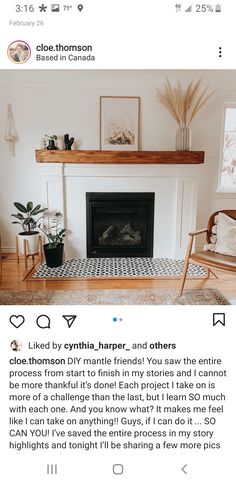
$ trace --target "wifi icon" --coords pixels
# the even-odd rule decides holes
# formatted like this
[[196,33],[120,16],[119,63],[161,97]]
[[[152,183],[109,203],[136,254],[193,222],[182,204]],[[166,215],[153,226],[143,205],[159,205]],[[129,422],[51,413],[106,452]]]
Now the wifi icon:
[[191,5],[184,11],[187,12],[192,12],[192,5]]

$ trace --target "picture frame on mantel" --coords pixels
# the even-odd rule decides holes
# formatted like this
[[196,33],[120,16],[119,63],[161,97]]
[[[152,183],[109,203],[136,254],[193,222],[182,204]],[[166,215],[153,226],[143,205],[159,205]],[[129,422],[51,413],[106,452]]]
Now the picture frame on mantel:
[[116,96],[100,96],[100,150],[139,151],[140,122],[140,97]]

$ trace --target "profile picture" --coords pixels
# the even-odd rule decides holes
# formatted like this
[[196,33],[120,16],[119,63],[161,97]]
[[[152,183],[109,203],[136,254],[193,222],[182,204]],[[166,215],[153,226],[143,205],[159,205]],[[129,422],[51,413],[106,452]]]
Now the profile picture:
[[12,350],[17,352],[21,350],[22,348],[22,342],[19,340],[13,340],[10,345],[10,346]]
[[22,64],[26,62],[30,58],[31,52],[30,46],[25,42],[20,40],[18,40],[10,44],[7,51],[9,59],[14,63],[18,64]]

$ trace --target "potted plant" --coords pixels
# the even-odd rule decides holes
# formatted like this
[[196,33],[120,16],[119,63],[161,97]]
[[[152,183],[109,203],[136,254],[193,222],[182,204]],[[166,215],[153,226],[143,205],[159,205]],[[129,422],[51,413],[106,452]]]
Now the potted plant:
[[37,225],[42,216],[36,220],[35,217],[36,216],[43,213],[47,208],[42,208],[40,204],[39,204],[34,207],[33,202],[29,201],[25,206],[18,202],[14,202],[14,205],[19,212],[16,214],[12,214],[10,215],[18,220],[11,222],[14,224],[20,224],[22,228],[22,232],[18,233],[18,248],[20,254],[24,254],[24,240],[28,241],[27,242],[27,254],[34,254],[38,252],[39,240],[39,231],[35,230],[37,227]]
[[44,137],[45,147],[49,150],[57,150],[58,148],[55,144],[56,139],[57,141],[57,136],[55,135],[44,135]]
[[62,265],[63,261],[64,249],[63,238],[65,237],[66,229],[61,227],[62,220],[63,216],[60,212],[56,212],[52,219],[51,226],[46,227],[45,224],[42,228],[40,223],[39,227],[46,236],[48,240],[48,244],[44,244],[44,252],[47,266],[52,268],[57,267]]

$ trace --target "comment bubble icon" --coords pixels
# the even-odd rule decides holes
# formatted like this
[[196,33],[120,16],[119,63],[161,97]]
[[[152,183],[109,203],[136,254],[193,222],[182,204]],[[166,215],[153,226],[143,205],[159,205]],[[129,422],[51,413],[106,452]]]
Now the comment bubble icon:
[[46,315],[41,315],[37,317],[36,322],[37,326],[42,329],[50,329],[50,322],[51,324],[50,318]]

